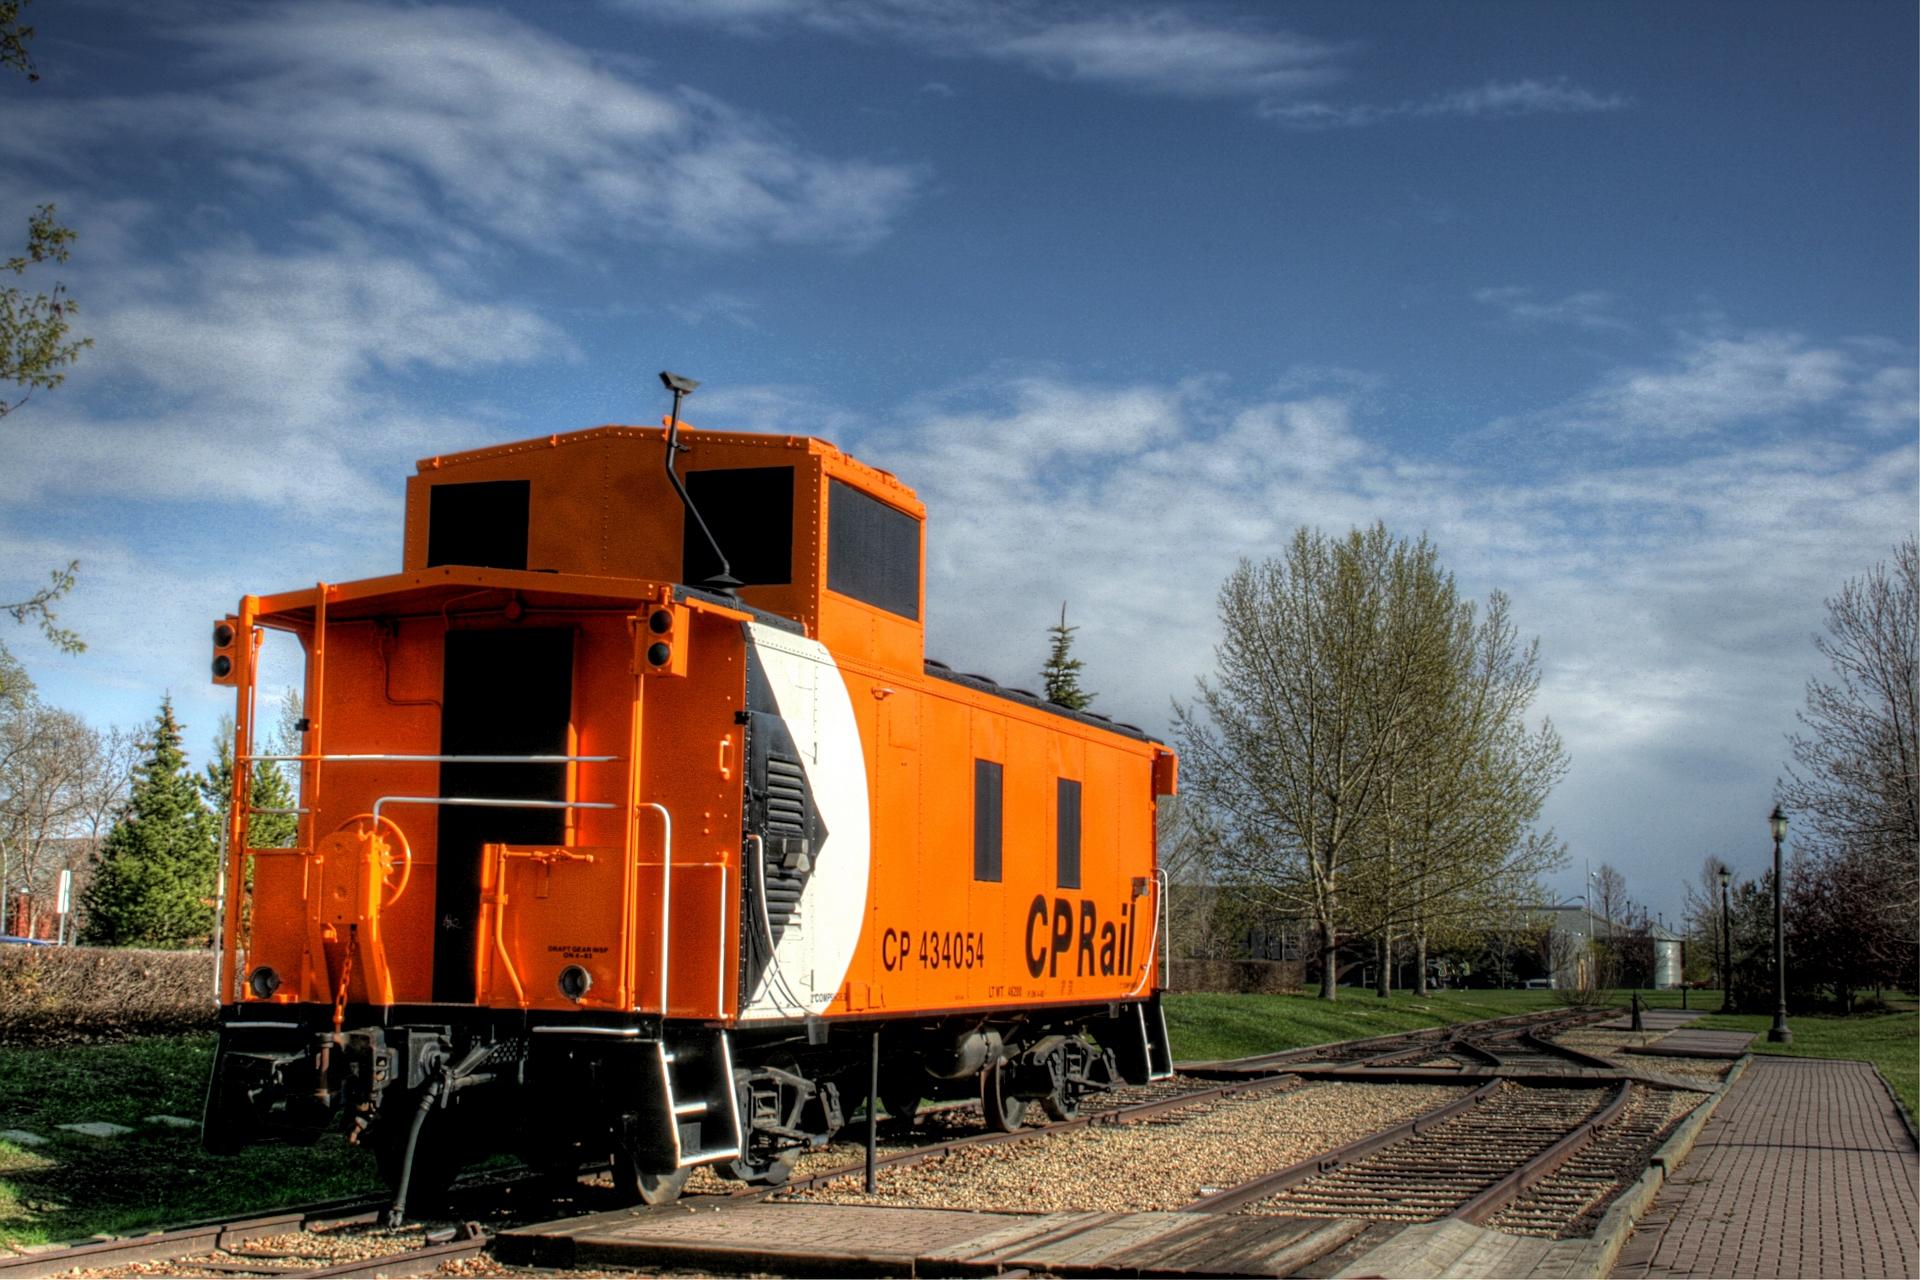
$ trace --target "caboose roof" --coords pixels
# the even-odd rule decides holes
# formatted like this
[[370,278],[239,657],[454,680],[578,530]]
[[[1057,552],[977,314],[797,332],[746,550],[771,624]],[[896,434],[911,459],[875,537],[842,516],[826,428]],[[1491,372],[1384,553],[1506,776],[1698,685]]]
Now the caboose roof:
[[[830,470],[843,480],[855,480],[859,486],[921,518],[926,514],[913,489],[890,472],[867,464],[818,437],[761,433],[712,431],[698,428],[681,419],[679,426],[681,440],[687,444],[778,451],[782,450],[818,456],[831,462]],[[604,441],[625,443],[636,449],[662,449],[668,424],[664,418],[661,426],[607,425],[429,457],[416,462],[416,474],[426,475],[477,463],[484,463],[543,450],[575,447]]]

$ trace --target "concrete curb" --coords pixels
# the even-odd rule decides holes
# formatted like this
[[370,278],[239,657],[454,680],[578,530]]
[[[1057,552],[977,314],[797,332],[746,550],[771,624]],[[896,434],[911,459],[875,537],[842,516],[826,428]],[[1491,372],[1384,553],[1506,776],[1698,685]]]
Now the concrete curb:
[[1891,1098],[1898,1113],[1908,1132],[1910,1138],[1920,1147],[1920,1127],[1916,1127],[1915,1117],[1881,1071],[1877,1063],[1870,1063]]
[[1690,1153],[1700,1134],[1718,1106],[1751,1063],[1754,1055],[1748,1054],[1737,1060],[1718,1089],[1694,1110],[1667,1141],[1650,1157],[1649,1166],[1635,1184],[1614,1201],[1570,1268],[1565,1272],[1566,1276],[1602,1280],[1609,1275],[1622,1248],[1666,1181]]

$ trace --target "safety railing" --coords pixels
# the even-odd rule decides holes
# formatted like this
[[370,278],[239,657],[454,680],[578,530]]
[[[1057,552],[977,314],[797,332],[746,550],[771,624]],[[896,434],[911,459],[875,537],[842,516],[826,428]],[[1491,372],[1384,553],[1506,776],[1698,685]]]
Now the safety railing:
[[609,755],[434,755],[370,753],[337,754],[325,753],[300,755],[248,755],[239,758],[249,762],[384,762],[512,764],[517,763],[623,762],[626,757]]
[[551,801],[482,797],[435,797],[394,795],[382,797],[376,800],[371,811],[373,817],[378,821],[382,805],[404,803],[509,808],[613,810],[623,808],[621,804],[606,802]]

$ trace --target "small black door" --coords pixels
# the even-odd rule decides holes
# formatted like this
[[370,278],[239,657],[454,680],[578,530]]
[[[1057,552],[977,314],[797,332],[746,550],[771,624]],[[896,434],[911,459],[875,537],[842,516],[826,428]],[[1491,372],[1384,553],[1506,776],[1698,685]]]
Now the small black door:
[[[572,698],[573,630],[569,628],[452,631],[446,635],[441,750],[444,755],[564,755],[567,751]],[[486,843],[557,844],[564,838],[565,810],[445,805],[439,811],[433,994],[435,1002],[471,1003],[475,996],[474,977],[480,900],[480,851]],[[565,764],[442,764],[440,796],[565,801]]]

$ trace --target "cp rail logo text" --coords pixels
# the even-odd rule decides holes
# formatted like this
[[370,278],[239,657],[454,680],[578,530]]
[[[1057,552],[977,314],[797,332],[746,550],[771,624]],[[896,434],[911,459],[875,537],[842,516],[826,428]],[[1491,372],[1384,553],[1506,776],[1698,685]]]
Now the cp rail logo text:
[[1044,894],[1034,897],[1027,915],[1024,952],[1030,977],[1059,977],[1061,955],[1071,950],[1074,954],[1074,976],[1127,974],[1131,972],[1134,936],[1133,906],[1130,902],[1119,909],[1119,921],[1100,922],[1095,902],[1082,898],[1077,904],[1060,897],[1049,902]]

